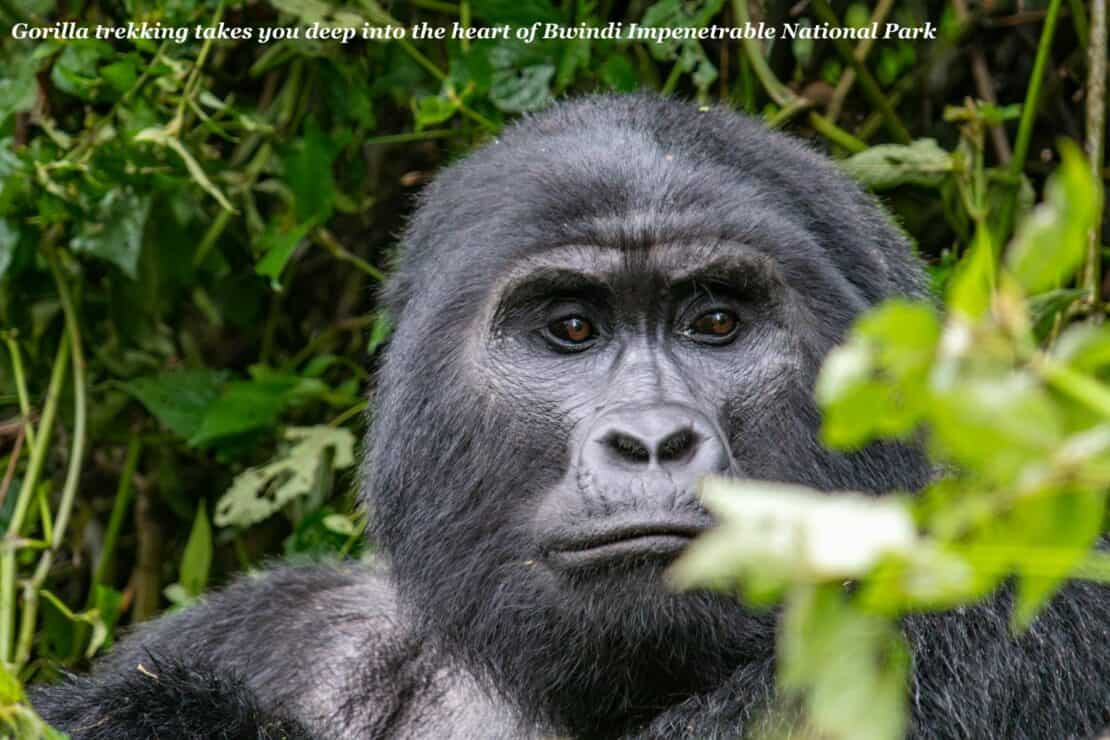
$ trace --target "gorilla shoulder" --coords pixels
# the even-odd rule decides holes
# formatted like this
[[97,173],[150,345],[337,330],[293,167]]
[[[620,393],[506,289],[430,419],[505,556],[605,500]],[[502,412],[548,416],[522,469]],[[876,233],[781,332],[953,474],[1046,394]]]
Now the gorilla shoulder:
[[382,572],[354,566],[282,567],[243,578],[195,606],[140,627],[98,664],[91,676],[71,676],[59,684],[32,690],[31,699],[44,718],[77,740],[120,740],[124,738],[208,738],[286,740],[363,737],[368,738],[451,737],[452,732],[439,724],[446,717],[475,731],[458,737],[525,738],[507,706],[490,702],[465,672],[452,671],[410,632],[389,579]]

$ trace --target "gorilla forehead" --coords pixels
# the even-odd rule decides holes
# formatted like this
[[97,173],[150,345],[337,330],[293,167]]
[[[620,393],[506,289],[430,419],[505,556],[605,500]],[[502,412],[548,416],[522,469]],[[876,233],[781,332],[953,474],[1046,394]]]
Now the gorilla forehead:
[[405,251],[387,293],[386,303],[396,316],[418,319],[419,309],[408,304],[417,283],[427,306],[479,306],[493,279],[522,259],[550,249],[578,244],[633,252],[662,243],[742,242],[770,255],[787,271],[800,271],[790,285],[812,294],[817,308],[850,306],[847,316],[891,293],[921,293],[904,239],[869,199],[837,169],[793,138],[768,132],[757,122],[723,109],[705,110],[651,96],[581,98],[515,124],[484,148],[445,170],[425,192],[405,236]]

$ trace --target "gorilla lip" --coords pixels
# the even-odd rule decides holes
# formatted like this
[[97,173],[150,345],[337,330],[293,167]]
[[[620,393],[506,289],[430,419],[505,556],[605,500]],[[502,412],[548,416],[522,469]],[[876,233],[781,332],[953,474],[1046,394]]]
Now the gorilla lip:
[[695,537],[707,529],[709,522],[684,520],[610,524],[598,523],[585,529],[556,536],[550,540],[546,551],[547,557],[560,567],[569,568],[589,567],[632,558],[647,559],[673,558]]

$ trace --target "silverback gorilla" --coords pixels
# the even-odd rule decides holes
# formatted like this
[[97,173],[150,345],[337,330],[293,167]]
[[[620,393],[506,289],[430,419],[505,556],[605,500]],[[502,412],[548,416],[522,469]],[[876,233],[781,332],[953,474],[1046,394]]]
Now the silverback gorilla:
[[[742,115],[644,96],[602,96],[564,103],[514,126],[481,150],[445,170],[426,191],[404,237],[404,252],[384,299],[397,327],[381,366],[364,466],[364,497],[382,553],[376,571],[353,566],[285,568],[241,580],[199,606],[140,628],[87,676],[38,691],[33,700],[44,716],[78,740],[134,738],[738,738],[764,721],[774,685],[774,613],[755,613],[721,594],[670,592],[660,575],[687,542],[712,523],[694,495],[698,477],[715,473],[875,492],[920,489],[931,473],[920,449],[880,443],[850,455],[829,452],[818,443],[819,414],[810,395],[821,360],[861,311],[891,295],[924,296],[923,272],[904,239],[875,203],[822,156]],[[1078,584],[1066,590],[1021,639],[1009,637],[1006,594],[983,606],[905,621],[915,653],[911,697],[913,738],[1089,738],[1107,725],[1110,689],[1110,595],[1100,588]]]

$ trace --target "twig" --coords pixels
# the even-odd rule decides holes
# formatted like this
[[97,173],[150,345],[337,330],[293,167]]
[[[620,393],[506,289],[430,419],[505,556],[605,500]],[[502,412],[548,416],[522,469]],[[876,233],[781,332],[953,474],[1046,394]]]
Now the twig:
[[[992,104],[997,105],[994,82],[981,47],[972,45],[969,50],[977,93],[980,98]],[[990,126],[989,131],[993,148],[1000,163],[1005,164],[1009,162],[1012,153],[1004,127],[1000,122]],[[970,23],[970,14],[965,0],[952,0],[955,13],[961,26],[967,27]]]
[[[856,80],[855,69],[849,68],[841,75],[826,111],[826,115],[830,121],[835,122],[839,117],[844,103]],[[894,0],[879,0],[870,18],[871,23],[881,25],[885,20],[894,4]],[[874,44],[874,39],[869,36],[860,41],[855,50],[854,55],[861,63],[865,62]]]
[[[1107,0],[1091,0],[1091,12],[1088,54],[1088,71],[1086,113],[1086,150],[1093,176],[1099,180],[1105,153],[1106,117],[1107,37]],[[1088,238],[1088,249],[1084,282],[1090,294],[1094,316],[1101,317],[1101,219],[1096,219]]]
[[[850,43],[844,39],[833,39],[832,43],[842,57],[854,70],[865,95],[882,115],[885,126],[893,138],[900,143],[907,144],[913,139],[898,116],[896,111],[867,67],[856,56]],[[840,26],[840,21],[826,0],[813,0],[813,8],[818,17],[832,26]]]
[[35,442],[35,435],[32,411],[26,384],[26,376],[18,343],[11,332],[4,332],[3,337],[9,351],[22,420],[22,424],[25,428],[28,444],[33,447]]
[[134,497],[134,487],[132,483],[140,457],[142,446],[141,437],[137,434],[132,434],[127,450],[103,543],[91,581],[88,598],[90,607],[94,599],[97,586],[106,582],[120,531],[128,509]]
[[26,428],[25,426],[21,426],[18,431],[3,479],[0,483],[0,507],[2,505],[7,496],[22,449]]
[[[19,537],[25,516],[40,476],[51,436],[50,432],[56,415],[61,386],[69,356],[70,344],[64,335],[56,354],[38,433],[30,456],[7,530],[6,539],[10,541]],[[8,664],[12,656],[14,632],[16,574],[15,551],[11,548],[4,548],[0,553],[0,661]]]

